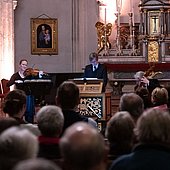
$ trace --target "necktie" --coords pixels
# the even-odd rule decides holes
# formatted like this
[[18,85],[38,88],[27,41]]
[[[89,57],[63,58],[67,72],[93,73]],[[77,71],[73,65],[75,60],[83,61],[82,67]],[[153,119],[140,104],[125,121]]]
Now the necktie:
[[96,66],[94,66],[94,70],[92,71],[95,71],[97,69]]

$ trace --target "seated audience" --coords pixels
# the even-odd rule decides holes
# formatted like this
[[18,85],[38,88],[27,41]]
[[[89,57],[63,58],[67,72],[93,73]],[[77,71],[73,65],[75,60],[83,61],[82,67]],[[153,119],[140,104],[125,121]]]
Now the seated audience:
[[61,153],[63,157],[64,167],[65,170],[105,170],[107,166],[107,161],[108,147],[105,142],[103,137],[97,130],[86,123],[82,122],[78,122],[67,128],[65,132],[60,141],[60,143]]
[[120,99],[119,108],[120,111],[125,111],[129,112],[132,117],[134,120],[136,122],[140,115],[143,113],[144,109],[144,104],[142,98],[138,95],[134,93],[126,93],[122,95]]
[[13,170],[62,170],[59,167],[52,162],[48,160],[39,158],[35,159],[30,159],[22,161],[17,164]]
[[5,98],[3,108],[3,112],[9,115],[9,117],[11,117],[15,119],[19,122],[20,126],[24,128],[27,128],[32,132],[37,135],[40,135],[40,131],[39,131],[37,126],[29,123],[24,120],[24,116],[26,108],[26,95],[24,91],[17,89],[14,90],[9,92]]
[[37,154],[38,150],[38,142],[36,136],[26,129],[22,129],[17,127],[11,127],[1,133],[0,138],[0,169],[3,170],[12,170],[13,167],[19,162],[26,159],[35,158]]
[[170,108],[170,85],[167,85],[163,87],[168,91],[168,108]]
[[50,106],[45,106],[40,109],[37,114],[37,121],[39,130],[40,130],[42,135],[38,137],[39,143],[39,150],[38,157],[42,157],[47,159],[55,161],[57,159],[61,158],[59,148],[59,141],[63,126],[64,122],[64,117],[62,112],[60,108],[56,106],[48,105]]
[[119,156],[121,155],[130,153],[132,149],[134,142],[134,134],[133,129],[134,131],[135,124],[133,119],[129,113],[125,111],[121,111],[114,114],[108,122],[107,124],[106,131],[105,135],[108,140],[110,147],[109,157],[110,159],[114,159]]
[[161,88],[157,87],[152,91],[151,98],[151,100],[153,104],[154,108],[159,109],[167,110],[168,108],[168,92],[165,88]]
[[169,169],[170,151],[170,118],[170,114],[166,111],[158,109],[150,108],[145,111],[138,120],[137,123],[135,131],[136,136],[139,142],[140,143],[136,146],[131,154],[124,155],[115,160],[112,165],[110,169],[111,170],[144,170],[162,170]]
[[64,133],[65,129],[71,125],[76,122],[81,121],[87,122],[95,127],[97,127],[97,123],[91,118],[86,117],[81,115],[80,114],[78,110],[78,105],[80,101],[79,89],[77,85],[73,82],[69,81],[65,81],[59,86],[58,91],[56,98],[56,104],[60,107],[61,107],[64,117],[64,124],[63,131]]
[[4,117],[6,118],[1,118],[0,121],[0,134],[5,130],[11,127],[15,126],[19,126],[20,125],[18,121],[16,119],[9,117]]
[[135,90],[135,93],[141,97],[144,103],[144,109],[146,109],[152,107],[151,96],[151,95],[148,90],[147,88],[140,86]]

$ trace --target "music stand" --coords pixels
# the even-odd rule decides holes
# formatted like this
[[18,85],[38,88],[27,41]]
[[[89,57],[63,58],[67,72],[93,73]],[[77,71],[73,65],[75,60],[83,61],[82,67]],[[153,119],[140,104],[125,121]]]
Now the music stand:
[[35,109],[35,101],[38,100],[39,104],[43,102],[45,98],[46,95],[49,94],[52,87],[52,81],[49,79],[31,79],[33,80],[16,81],[16,88],[22,90],[26,93],[27,97],[27,102],[25,116],[25,120],[31,123],[35,122],[34,121]]

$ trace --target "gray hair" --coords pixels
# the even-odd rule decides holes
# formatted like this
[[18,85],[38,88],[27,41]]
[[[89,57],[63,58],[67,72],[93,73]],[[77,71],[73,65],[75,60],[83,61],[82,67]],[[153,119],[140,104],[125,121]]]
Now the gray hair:
[[26,129],[22,129],[17,127],[11,127],[3,132],[0,136],[0,169],[10,169],[17,163],[22,160],[28,159],[29,158],[33,158],[37,156],[38,150],[38,141],[35,135],[33,135],[30,131]]
[[57,106],[52,105],[48,105],[41,108],[38,112],[36,116],[37,116],[37,120],[38,126],[42,134],[46,136],[59,136],[61,134],[64,122],[64,117],[61,108],[60,108]]
[[58,166],[51,161],[41,158],[37,158],[35,159],[31,159],[19,162],[15,167],[14,170],[61,170]]
[[141,143],[156,144],[166,145],[169,146],[170,144],[170,117],[169,113],[160,109],[156,109],[152,108],[145,111],[138,120],[137,123],[135,131],[137,138]]
[[135,122],[142,113],[143,113],[144,109],[144,104],[142,98],[138,95],[134,93],[126,93],[122,95],[120,99],[119,107],[120,111],[126,111],[130,113],[130,115],[134,118]]
[[140,79],[144,76],[144,72],[143,71],[140,71],[136,72],[136,74],[134,76],[135,79]]

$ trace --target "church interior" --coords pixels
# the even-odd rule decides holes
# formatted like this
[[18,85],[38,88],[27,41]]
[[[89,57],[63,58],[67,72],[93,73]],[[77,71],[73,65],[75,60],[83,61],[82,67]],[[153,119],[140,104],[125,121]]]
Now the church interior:
[[[37,167],[35,169],[48,169],[60,170],[56,165],[65,170],[82,170],[143,169],[169,169],[170,149],[170,113],[170,73],[170,0],[41,0],[0,0],[0,129],[0,169],[7,170],[19,170],[23,169],[30,170],[28,165],[34,165],[35,157],[40,157],[40,151],[44,152],[44,159],[40,160],[41,168]],[[106,85],[104,77],[85,77],[85,71],[88,64],[92,72],[98,74],[99,66],[105,71]],[[32,150],[34,160],[30,159],[30,163],[21,165],[21,169],[13,169],[19,161],[27,159]],[[21,78],[15,80],[13,84],[7,85],[15,73]],[[50,160],[55,163],[51,169],[45,159]],[[20,88],[20,99],[14,98]],[[123,159],[114,162],[120,155],[124,155]],[[18,129],[10,130],[9,126],[18,126]],[[63,82],[69,80],[62,88],[59,87]],[[12,96],[7,99],[9,92],[15,92]],[[98,56],[90,59],[90,53]],[[22,134],[22,130],[30,130]],[[13,168],[3,168],[9,165]],[[135,89],[139,89],[140,96]],[[141,73],[137,78],[137,73]]]

